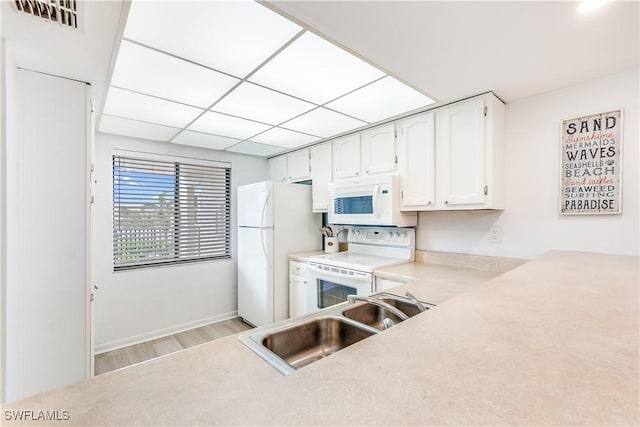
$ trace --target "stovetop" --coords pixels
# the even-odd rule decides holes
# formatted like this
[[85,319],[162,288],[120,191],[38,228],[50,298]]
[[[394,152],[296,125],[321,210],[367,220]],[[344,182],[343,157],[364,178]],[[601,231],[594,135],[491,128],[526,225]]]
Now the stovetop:
[[309,262],[313,262],[342,268],[346,268],[366,272],[371,272],[375,269],[409,262],[412,260],[408,259],[361,253],[350,251],[320,255],[309,258]]
[[348,234],[349,250],[345,252],[327,254],[310,257],[308,261],[330,266],[355,270],[371,273],[374,269],[413,261],[415,242],[415,230],[411,228],[367,227],[351,227]]

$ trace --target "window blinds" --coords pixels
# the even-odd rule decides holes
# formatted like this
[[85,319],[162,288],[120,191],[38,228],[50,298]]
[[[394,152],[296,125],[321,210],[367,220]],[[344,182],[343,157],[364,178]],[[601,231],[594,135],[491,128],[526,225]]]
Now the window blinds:
[[231,214],[230,210],[231,198],[230,167],[207,166],[177,162],[152,160],[113,155],[113,227],[114,270],[118,270],[213,259],[229,259],[231,254],[230,242]]

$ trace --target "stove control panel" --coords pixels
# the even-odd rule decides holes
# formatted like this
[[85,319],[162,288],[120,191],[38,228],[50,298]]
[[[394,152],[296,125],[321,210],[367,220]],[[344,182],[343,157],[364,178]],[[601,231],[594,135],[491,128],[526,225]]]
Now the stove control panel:
[[351,243],[372,244],[370,245],[387,246],[413,247],[415,243],[415,228],[377,227],[351,227],[348,236],[348,241]]

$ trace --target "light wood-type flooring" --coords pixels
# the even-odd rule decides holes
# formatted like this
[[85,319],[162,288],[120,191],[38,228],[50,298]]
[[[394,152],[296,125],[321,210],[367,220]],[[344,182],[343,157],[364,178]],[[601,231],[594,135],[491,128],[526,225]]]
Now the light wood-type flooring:
[[127,347],[95,355],[95,376],[117,369],[145,361],[157,357],[175,352],[183,349],[247,330],[252,328],[238,318],[218,322],[191,330],[165,337],[156,339]]

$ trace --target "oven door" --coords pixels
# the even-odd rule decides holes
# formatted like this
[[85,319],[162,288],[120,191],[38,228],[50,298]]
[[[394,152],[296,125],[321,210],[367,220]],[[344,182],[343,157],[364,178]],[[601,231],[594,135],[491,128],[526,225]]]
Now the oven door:
[[308,307],[310,313],[346,301],[348,295],[368,295],[372,294],[373,275],[370,273],[309,262],[308,265],[308,281],[309,285],[308,294]]

